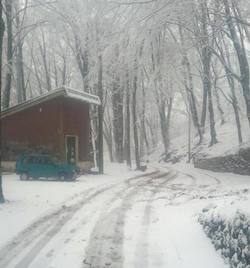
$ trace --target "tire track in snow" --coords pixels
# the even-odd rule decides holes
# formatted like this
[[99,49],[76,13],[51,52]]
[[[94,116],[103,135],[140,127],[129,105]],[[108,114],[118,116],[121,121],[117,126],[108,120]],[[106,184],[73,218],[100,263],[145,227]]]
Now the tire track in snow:
[[[0,250],[0,267],[6,267],[20,256],[24,255],[15,267],[20,268],[26,268],[29,266],[39,253],[73,216],[79,210],[90,201],[101,194],[110,189],[116,186],[125,183],[122,182],[115,185],[107,186],[102,185],[97,191],[94,186],[65,200],[65,202],[70,201],[77,202],[67,206],[62,206],[58,209],[40,218],[27,227],[3,247]],[[136,179],[140,179],[146,175],[151,175],[157,173],[157,168],[155,171],[145,174],[141,174],[130,178],[125,181],[127,183]],[[85,198],[78,200],[78,199],[82,194]]]
[[[63,206],[59,209],[54,212],[47,215],[39,219],[29,226],[16,237],[10,241],[7,245],[0,250],[0,267],[5,267],[9,264],[19,255],[23,252],[35,241],[36,241],[32,248],[28,253],[15,267],[23,267],[27,268],[32,261],[38,254],[43,247],[55,236],[66,223],[81,207],[94,198],[100,194],[110,189],[110,185],[109,187],[105,187],[95,191],[95,192],[84,198],[78,202],[68,206]],[[81,193],[84,195],[89,193],[90,189]]]
[[[107,267],[118,268],[122,267],[123,261],[123,250],[124,232],[124,228],[125,220],[127,212],[131,207],[134,199],[140,191],[150,183],[152,183],[155,179],[159,179],[169,174],[169,172],[162,172],[158,171],[150,175],[150,178],[146,180],[140,181],[134,184],[129,186],[125,192],[126,192],[123,197],[121,197],[122,192],[118,192],[110,201],[108,204],[109,205],[117,199],[122,199],[121,204],[113,209],[109,212],[105,211],[99,218],[92,232],[89,244],[87,247],[85,254],[85,258],[83,262],[83,267],[89,267],[96,268]],[[106,204],[104,210],[108,209]],[[149,175],[143,177],[149,177]]]
[[135,254],[134,259],[135,257],[134,266],[134,267],[139,268],[144,267],[142,268],[147,268],[148,266],[148,236],[151,217],[152,207],[152,203],[155,199],[154,198],[160,188],[173,181],[178,175],[178,173],[171,174],[171,172],[169,172],[167,178],[162,182],[156,185],[146,203],[143,214],[142,223],[140,234],[137,242]]

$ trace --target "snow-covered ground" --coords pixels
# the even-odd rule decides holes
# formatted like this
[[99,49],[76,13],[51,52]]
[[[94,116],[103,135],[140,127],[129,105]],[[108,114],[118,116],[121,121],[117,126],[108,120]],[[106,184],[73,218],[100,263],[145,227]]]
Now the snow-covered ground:
[[228,267],[205,234],[197,219],[199,214],[204,208],[217,206],[232,214],[239,209],[249,214],[250,186],[250,177],[230,174],[219,174],[207,171],[195,169],[191,166],[183,164],[168,166],[161,164],[156,164],[145,173],[128,171],[124,165],[111,165],[103,176],[82,176],[75,182],[29,181],[19,181],[16,175],[4,175],[4,187],[7,203],[0,207],[0,267],[34,268],[59,267],[125,267],[152,268],[156,267],[187,268],[219,268]]

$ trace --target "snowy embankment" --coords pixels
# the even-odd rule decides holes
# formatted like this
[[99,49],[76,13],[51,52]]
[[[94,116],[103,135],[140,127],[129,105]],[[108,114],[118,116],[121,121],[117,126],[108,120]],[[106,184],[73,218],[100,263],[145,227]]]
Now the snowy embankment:
[[[250,147],[249,124],[246,119],[242,120],[242,130],[243,142],[239,147],[237,132],[233,118],[229,116],[228,120],[225,124],[221,125],[217,122],[216,127],[218,143],[210,147],[210,140],[209,129],[207,129],[203,137],[203,141],[201,145],[197,146],[198,140],[198,136],[192,136],[191,142],[193,145],[192,152],[195,167],[220,172],[231,172],[243,175],[250,175]],[[170,152],[167,158],[167,162],[171,162],[174,163],[187,160],[188,156],[188,145],[187,143],[188,139],[187,134],[172,139]],[[162,147],[157,151],[159,156],[162,152]],[[192,134],[195,134],[194,130]]]
[[193,169],[192,165],[179,164],[174,165],[174,167],[181,171],[194,177],[213,178],[219,182],[218,186],[216,191],[211,191],[202,197],[202,198],[212,201],[205,205],[198,217],[198,221],[202,226],[204,231],[213,244],[215,248],[223,257],[226,263],[227,263],[233,268],[250,268],[250,190],[249,186],[250,182],[250,176],[244,176],[236,175],[229,173],[219,173],[197,169]]
[[234,209],[235,210],[230,209],[211,207],[203,210],[203,213],[199,216],[199,221],[202,225],[204,230],[207,235],[211,240],[216,250],[219,251],[227,263],[233,268],[250,268],[250,216],[249,199],[244,204],[245,208],[244,212],[240,210]]

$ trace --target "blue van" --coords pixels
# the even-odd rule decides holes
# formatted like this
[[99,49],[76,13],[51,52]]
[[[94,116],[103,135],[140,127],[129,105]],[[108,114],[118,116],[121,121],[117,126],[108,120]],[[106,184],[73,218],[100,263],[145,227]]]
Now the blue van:
[[74,165],[55,162],[51,156],[43,154],[24,154],[19,157],[16,163],[16,173],[20,175],[20,180],[25,180],[43,178],[51,178],[58,179],[63,181],[68,180],[76,180],[76,169]]

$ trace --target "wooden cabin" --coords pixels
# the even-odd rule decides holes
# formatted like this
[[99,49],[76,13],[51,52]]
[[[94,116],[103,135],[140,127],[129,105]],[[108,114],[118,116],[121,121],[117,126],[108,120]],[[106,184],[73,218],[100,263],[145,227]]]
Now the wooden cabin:
[[22,153],[26,152],[49,153],[62,162],[74,163],[83,170],[88,170],[92,165],[90,153],[90,120],[89,113],[90,105],[100,105],[100,101],[98,97],[81,91],[65,87],[61,87],[45,94],[11,107],[1,112],[2,133],[1,146],[2,168],[6,170],[14,170],[17,157]]

